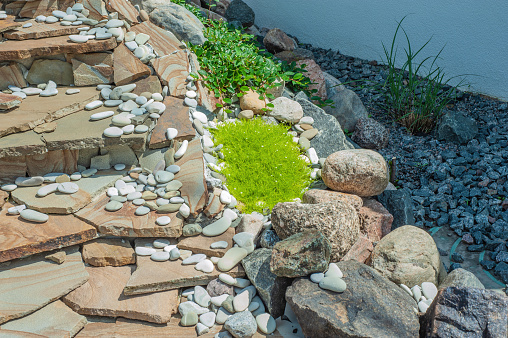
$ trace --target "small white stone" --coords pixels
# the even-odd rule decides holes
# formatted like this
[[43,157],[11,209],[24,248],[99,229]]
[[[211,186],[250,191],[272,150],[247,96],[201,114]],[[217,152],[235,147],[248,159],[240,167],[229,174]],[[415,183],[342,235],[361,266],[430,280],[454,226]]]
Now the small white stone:
[[24,209],[19,212],[20,216],[24,219],[30,221],[38,223],[42,223],[46,222],[49,218],[49,216],[48,215],[34,210],[28,209]]
[[176,165],[173,164],[173,165],[168,166],[165,170],[174,174],[178,173],[180,170],[180,166]]
[[231,203],[232,199],[231,200],[231,195],[228,191],[224,190],[220,193],[220,202],[224,204],[228,204]]
[[184,265],[196,264],[206,259],[206,255],[204,254],[195,254],[183,260],[182,263]]
[[228,246],[228,242],[224,241],[219,241],[212,243],[210,246],[210,248],[215,249],[226,249]]
[[170,217],[166,216],[161,216],[156,219],[156,223],[160,226],[164,226],[169,224],[171,220]]
[[158,93],[153,93],[151,97],[154,101],[159,101],[159,102],[163,100],[163,98],[162,94]]
[[45,22],[46,20],[46,16],[42,15],[37,16],[35,19],[37,22]]
[[434,299],[437,294],[438,291],[436,285],[431,282],[423,282],[421,286],[423,295],[428,299]]
[[24,205],[20,205],[12,207],[11,206],[8,210],[8,213],[11,215],[19,215],[22,210],[26,209],[26,205],[22,204]]
[[418,302],[422,296],[421,291],[418,285],[417,285],[412,288],[411,289],[411,290],[413,294],[413,299]]
[[233,221],[237,219],[238,218],[238,214],[236,213],[231,209],[227,208],[228,209],[224,209],[223,213],[223,217],[227,217]]
[[142,194],[141,192],[132,192],[127,195],[127,200],[130,201],[134,200],[135,199],[141,198]]
[[187,91],[185,95],[187,97],[191,99],[195,99],[197,95],[198,94],[194,91]]
[[306,153],[307,153],[307,155],[310,160],[311,164],[318,164],[319,162],[319,158],[317,154],[315,149],[313,148],[309,148]]
[[115,183],[115,188],[117,189],[121,189],[127,187],[127,185],[125,181],[121,180],[117,180]]
[[420,312],[425,313],[429,307],[429,306],[426,302],[422,301],[421,300],[418,304],[418,309],[419,307]]
[[235,286],[236,284],[236,278],[233,277],[227,274],[223,273],[219,274],[219,280],[229,285]]
[[93,121],[95,121],[110,117],[114,115],[114,111],[106,111],[102,112],[96,113],[90,116],[90,120]]
[[137,125],[135,128],[135,133],[144,133],[148,131],[148,126],[144,125]]
[[23,88],[22,91],[24,93],[28,96],[39,95],[42,91],[43,90],[39,88],[27,87],[28,88]]
[[124,170],[126,167],[126,165],[122,163],[119,163],[114,165],[114,169],[118,171]]
[[333,277],[342,278],[343,276],[343,274],[339,267],[334,263],[330,263],[328,269],[324,275],[326,277]]
[[212,148],[214,147],[214,143],[212,139],[207,135],[203,135],[202,138],[202,143],[204,148]]
[[23,92],[19,91],[17,92],[13,92],[12,95],[20,97],[22,99],[24,99],[28,96]]
[[123,131],[121,128],[115,127],[109,127],[104,130],[104,136],[109,137],[120,137],[122,134],[123,136]]
[[164,247],[164,251],[169,252],[170,252],[174,249],[177,249],[177,245],[168,245]]
[[180,215],[185,218],[189,217],[190,213],[190,208],[187,204],[183,203],[180,207],[179,210]]
[[196,111],[192,113],[192,117],[195,119],[199,120],[203,125],[206,125],[208,123],[208,119],[206,115],[204,113],[197,111]]
[[42,187],[37,191],[36,196],[41,197],[43,197],[55,192],[58,190],[59,183],[51,183],[53,184],[49,184]]
[[72,194],[77,192],[78,190],[79,192],[79,187],[76,183],[70,182],[63,182],[65,183],[60,183],[58,187],[57,188],[59,192],[68,194]]
[[69,38],[72,42],[79,43],[85,43],[89,40],[89,36],[85,35],[70,35]]
[[70,179],[73,181],[77,181],[81,179],[82,177],[81,173],[77,172],[74,173],[70,175]]
[[159,206],[165,205],[169,204],[169,200],[167,199],[162,198],[159,198],[156,200],[156,204]]
[[318,283],[324,278],[324,274],[322,273],[314,273],[310,275],[310,280],[315,283]]
[[201,271],[205,273],[210,273],[214,270],[214,266],[212,262],[210,260],[206,259],[205,260],[198,262],[195,267],[196,270]]
[[142,45],[146,43],[150,38],[150,36],[144,33],[137,33],[139,34],[135,35],[134,41],[140,45]]
[[[45,22],[49,24],[55,23],[59,21],[60,20],[56,17],[54,16],[47,16]],[[72,41],[72,39],[71,36],[73,36],[72,34],[70,37]],[[77,42],[79,41],[74,41]],[[81,42],[80,40],[79,42]]]
[[135,248],[135,250],[136,254],[142,256],[149,256],[157,252],[155,248],[149,247],[139,246]]
[[185,97],[184,101],[185,105],[186,105],[193,108],[197,107],[197,100],[186,97]]
[[91,110],[96,109],[102,106],[103,105],[103,101],[99,100],[95,100],[97,101],[93,101],[87,104],[86,104],[84,108],[87,110]]
[[80,89],[76,88],[73,88],[66,90],[66,95],[71,95],[76,94],[80,92]]
[[160,117],[160,115],[156,113],[150,113],[149,117],[155,120],[159,119]]
[[176,159],[180,159],[185,153],[187,149],[188,145],[188,141],[186,140],[185,139],[182,143],[182,144],[175,154],[174,157]]
[[156,248],[161,248],[161,249],[165,248],[165,247],[170,245],[170,241],[167,239],[156,239],[155,241],[154,239],[153,246]]
[[270,334],[274,332],[277,326],[275,320],[271,315],[267,313],[264,313],[257,316],[256,317],[256,322],[258,326],[259,330],[265,334]]
[[135,50],[139,47],[137,43],[134,41],[127,41],[129,42],[125,42],[125,45],[131,52]]
[[188,289],[187,289],[183,291],[182,290],[181,296],[184,297],[188,297],[189,295],[193,295],[194,293],[194,288],[190,288]]
[[178,134],[178,130],[174,128],[167,128],[167,130],[166,132],[168,140],[173,140]]
[[225,300],[226,300],[229,295],[230,294],[224,294],[219,296],[213,297],[211,297],[211,303],[215,305],[216,306],[220,307]]
[[401,288],[405,290],[412,298],[413,296],[413,294],[410,288],[404,284],[400,284]]
[[170,253],[163,251],[159,251],[161,252],[156,252],[152,254],[151,254],[150,258],[155,261],[165,261],[169,260],[170,257]]
[[200,315],[199,319],[200,323],[201,323],[207,327],[210,328],[215,324],[215,320],[216,316],[214,312],[208,312],[201,315]]
[[112,19],[107,22],[105,27],[108,28],[115,28],[124,26],[124,22],[121,20],[116,19]]
[[69,14],[71,15],[67,15],[62,18],[64,22],[65,21],[75,21],[77,20],[77,16],[73,14]]
[[84,178],[92,176],[96,174],[97,173],[97,169],[93,168],[89,168],[91,169],[87,169],[81,172],[82,177]]
[[27,23],[26,23],[21,27],[25,28],[28,28],[32,26],[33,24],[29,22]]
[[145,103],[149,100],[146,97],[142,96],[139,96],[135,98],[135,102],[140,105],[146,104]]
[[1,190],[9,192],[14,190],[18,187],[17,186],[16,184],[5,184],[0,187]]
[[127,125],[121,128],[123,132],[124,135],[128,135],[133,133],[135,129],[135,126],[131,124]]

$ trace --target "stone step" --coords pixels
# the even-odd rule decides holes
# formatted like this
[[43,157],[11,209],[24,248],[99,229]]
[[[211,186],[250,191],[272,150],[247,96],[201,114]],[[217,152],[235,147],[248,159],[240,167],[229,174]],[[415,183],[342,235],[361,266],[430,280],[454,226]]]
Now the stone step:
[[6,19],[0,20],[0,33],[8,31],[22,26],[22,23],[20,22],[15,22],[16,17],[8,15]]
[[62,26],[58,24],[51,24],[41,23],[36,21],[34,19],[23,22],[23,24],[32,23],[32,26],[27,28],[20,27],[14,30],[4,33],[4,38],[11,40],[18,40],[37,39],[53,37],[73,35],[74,34],[79,34],[78,27],[84,27],[84,25],[72,26]]
[[116,39],[114,37],[109,39],[101,40],[90,40],[85,43],[75,43],[69,40],[68,36],[59,36],[40,39],[19,41],[17,40],[10,40],[0,43],[0,61],[5,61],[29,58],[39,56],[48,56],[57,54],[68,53],[80,54],[85,53],[103,51],[114,49],[117,45]]
[[71,215],[50,215],[48,221],[34,226],[34,223],[23,220],[20,216],[7,215],[7,210],[14,205],[6,203],[0,212],[0,238],[2,238],[2,245],[0,249],[0,262],[4,262],[29,255],[48,251],[84,242],[95,238],[96,234],[95,228]]

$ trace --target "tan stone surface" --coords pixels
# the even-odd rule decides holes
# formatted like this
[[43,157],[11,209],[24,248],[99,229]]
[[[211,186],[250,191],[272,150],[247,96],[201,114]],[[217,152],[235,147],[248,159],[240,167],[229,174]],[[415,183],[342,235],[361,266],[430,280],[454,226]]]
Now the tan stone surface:
[[265,100],[260,100],[259,97],[260,96],[257,92],[250,90],[242,96],[239,101],[240,101],[240,106],[242,110],[251,110],[256,114],[264,114],[263,110],[261,109],[266,108],[266,104]]
[[18,177],[22,176],[26,176],[27,169],[26,164],[26,160],[25,156],[20,156],[18,157],[6,157],[0,158],[0,182],[5,183],[11,183]]
[[33,62],[27,75],[26,80],[31,84],[39,84],[48,83],[49,80],[54,81],[58,85],[63,85],[67,86],[73,84],[74,80],[73,78],[72,65],[64,61],[52,59],[38,59]]
[[369,259],[372,252],[374,248],[372,242],[368,238],[361,234],[357,240],[346,254],[345,256],[340,259],[340,261],[355,260],[361,263],[366,263]]
[[81,189],[73,194],[68,194],[57,192],[48,195],[44,197],[37,197],[36,193],[42,186],[36,186],[34,187],[19,187],[11,193],[12,199],[19,204],[25,204],[28,208],[45,213],[58,214],[70,214],[79,210],[91,202],[91,196],[85,191]]
[[14,95],[8,94],[0,93],[0,110],[7,110],[15,107],[20,105],[22,101],[21,98],[18,97]]
[[113,67],[109,65],[104,64],[94,65],[90,65],[72,58],[72,70],[74,78],[74,84],[77,86],[88,86],[102,84],[109,84],[113,82],[114,72]]
[[132,2],[127,2],[123,0],[106,0],[106,9],[110,12],[118,12],[120,20],[126,20],[129,24],[138,23],[137,16],[138,18],[138,12],[135,7],[130,3]]
[[71,42],[67,36],[61,36],[55,37],[41,39],[21,41],[13,40],[9,40],[1,44],[0,45],[0,61],[4,61],[29,58],[29,57],[44,56],[66,53],[84,53],[110,50],[116,47],[117,43],[115,38],[113,38],[102,40],[90,40],[85,43],[77,43]]
[[144,33],[150,36],[149,44],[153,47],[155,52],[160,56],[168,55],[169,54],[182,49],[183,44],[178,40],[174,34],[161,28],[150,22],[147,21],[140,24],[136,25],[131,28],[131,30],[137,33]]
[[0,243],[2,243],[0,250],[0,262],[3,262],[29,255],[52,250],[77,244],[91,240],[96,236],[96,232],[95,228],[71,215],[50,215],[47,222],[35,225],[35,223],[23,220],[20,216],[7,215],[7,210],[12,204],[6,203],[0,213]]
[[[227,250],[233,246],[233,237],[235,234],[235,228],[229,228],[226,232],[219,236],[213,237],[208,237],[201,234],[197,236],[186,237],[182,237],[178,244],[178,248],[181,249],[190,250],[194,253],[201,253],[205,254],[209,257],[223,257]],[[218,241],[225,241],[228,243],[228,247],[225,249],[211,249],[210,246],[213,243]]]
[[56,129],[57,125],[57,122],[53,121],[53,122],[46,123],[39,125],[34,128],[34,132],[35,132],[38,134],[52,132]]
[[90,18],[99,21],[103,19],[107,19],[108,13],[105,6],[105,2],[101,0],[83,0],[82,2],[85,8],[89,10],[89,14],[88,18]]
[[[156,262],[145,256],[137,256],[137,268],[125,286],[124,291],[125,295],[131,295],[149,293],[166,290],[171,290],[198,285],[206,285],[212,280],[218,278],[220,272],[215,269],[210,273],[206,274],[200,271],[195,270],[194,265],[181,265],[182,260],[160,262]],[[246,276],[243,268],[238,265],[227,273],[234,277],[241,277]],[[150,241],[145,239],[145,243]]]
[[2,330],[5,329],[15,331],[22,333],[30,333],[50,337],[73,337],[88,323],[85,317],[74,312],[61,301],[58,300],[47,305],[35,312],[25,317],[14,320],[1,325],[0,332],[0,337],[2,337]]
[[20,22],[15,22],[16,17],[8,15],[6,19],[0,20],[0,33],[15,29],[16,28],[21,26],[23,24]]
[[87,267],[86,270],[90,276],[88,281],[83,285],[61,299],[75,311],[81,314],[105,316],[110,317],[122,317],[146,321],[156,323],[166,323],[170,321],[171,315],[177,312],[178,302],[178,290],[165,291],[146,295],[128,296],[124,294],[123,289],[126,283],[129,279],[134,266],[123,266],[121,267]]
[[17,40],[36,39],[52,37],[61,36],[66,36],[74,34],[79,34],[78,28],[84,25],[72,26],[64,26],[57,24],[52,24],[40,23],[34,20],[29,20],[22,23],[32,23],[32,26],[28,28],[19,28],[15,30],[4,33],[4,37],[11,40]]
[[[217,103],[221,103],[221,99],[214,96],[214,93],[209,91],[204,85],[201,80],[196,82],[197,92],[198,96],[197,97],[198,104],[204,107],[210,111],[215,111]],[[190,61],[192,69],[192,72],[197,74],[199,69],[201,69],[198,61],[196,55],[192,53],[190,57]]]
[[1,209],[6,202],[9,197],[9,193],[5,191],[1,190],[0,193],[0,211]]
[[[42,154],[47,151],[45,144],[41,136],[33,131],[31,129],[30,131],[22,132],[8,135],[0,138],[0,163],[5,161],[10,162],[23,163],[24,169],[26,174],[26,162],[25,155]],[[0,172],[5,168],[0,167]]]
[[312,189],[305,192],[303,196],[303,202],[312,204],[332,202],[339,201],[347,203],[353,206],[357,212],[358,212],[363,205],[363,201],[361,197],[355,195],[343,193],[331,190]]
[[306,68],[307,72],[303,74],[308,77],[313,84],[309,85],[308,90],[317,89],[317,92],[312,95],[318,96],[325,100],[327,99],[326,84],[325,78],[323,73],[319,65],[312,59],[307,59],[301,60],[296,61],[296,66],[300,67],[304,64],[306,65],[305,70]]
[[82,253],[84,262],[94,266],[121,266],[131,264],[135,264],[136,259],[134,250],[127,239],[104,238],[85,243],[83,246]]
[[[149,148],[154,149],[164,148],[169,146],[170,142],[167,138],[167,133],[166,135],[167,128],[174,128],[178,130],[178,134],[176,140],[182,141],[183,140],[191,140],[195,137],[196,133],[191,121],[189,119],[189,108],[183,104],[183,100],[169,96],[164,99],[163,103],[167,106],[165,111],[158,120],[156,125],[152,132],[151,139],[150,138]],[[185,154],[184,157],[189,154]]]
[[114,82],[117,86],[124,85],[130,83],[139,78],[145,76],[150,75],[151,72],[149,67],[141,62],[124,44],[121,44],[115,48],[114,53]]
[[67,256],[66,261],[60,265],[44,259],[44,254],[35,255],[27,258],[18,260],[0,265],[0,324],[29,314],[41,308],[47,304],[59,298],[80,286],[86,282],[88,278],[88,274],[85,269],[78,246],[65,249]]
[[109,202],[109,197],[103,196],[87,206],[75,214],[79,218],[96,227],[101,234],[123,237],[169,237],[176,238],[181,236],[182,232],[183,220],[176,215],[179,213],[164,214],[171,218],[171,222],[165,226],[160,226],[155,223],[155,220],[162,215],[152,211],[143,216],[138,216],[133,213],[138,207],[129,202],[124,203],[123,208],[115,212],[109,212],[104,209],[105,205]]
[[188,148],[184,156],[175,163],[181,167],[180,172],[175,175],[175,179],[181,181],[183,185],[180,191],[183,198],[187,200],[191,211],[191,215],[196,215],[204,209],[207,200],[208,192],[206,182],[204,176],[204,170],[203,155],[200,139],[196,139],[189,142]]
[[5,335],[6,337],[13,338],[47,338],[47,336],[17,331],[8,330],[4,330],[0,328],[0,335]]
[[43,15],[47,16],[52,14],[52,11],[56,10],[60,10],[65,11],[67,7],[71,7],[73,4],[73,0],[45,0],[27,1],[25,0],[25,4],[19,14],[20,17],[34,18],[39,15]]
[[1,118],[2,122],[0,125],[0,137],[15,133],[32,129],[37,125],[53,121],[83,109],[86,104],[99,98],[99,92],[94,88],[90,87],[81,89],[80,93],[69,96],[64,93],[71,87],[58,87],[59,93],[54,96],[42,98],[38,96],[29,96],[23,100],[22,105],[18,108],[3,114]]
[[157,93],[162,93],[162,87],[160,83],[160,81],[157,76],[153,75],[152,75],[145,78],[135,81],[136,87],[132,92],[138,95],[139,95],[144,92]]
[[367,238],[373,242],[377,242],[391,231],[391,228],[393,220],[393,216],[384,208],[382,204],[375,200],[371,199],[364,199],[363,206],[358,213],[360,220],[360,230]]
[[41,176],[53,172],[57,172],[71,174],[77,171],[78,150],[53,150],[42,154],[32,155],[26,155],[27,171],[30,176]]
[[224,208],[226,206],[220,202],[220,194],[222,190],[214,187],[213,194],[210,201],[210,199],[209,198],[208,204],[204,210],[204,214],[208,217],[212,218],[219,214]]
[[[5,64],[0,66],[0,90],[4,90],[7,89],[8,85],[13,85],[22,88],[26,87],[27,85],[20,67],[18,63],[12,62],[11,63]],[[0,98],[6,97],[7,94],[0,95]],[[0,103],[0,109],[7,109],[10,107],[3,108]],[[4,100],[0,100],[1,103]]]
[[189,74],[188,70],[189,66],[188,57],[186,51],[179,51],[176,53],[151,60],[151,63],[155,71],[163,85],[167,85],[169,89],[169,95],[180,98],[184,98],[187,90],[186,87],[186,79]]

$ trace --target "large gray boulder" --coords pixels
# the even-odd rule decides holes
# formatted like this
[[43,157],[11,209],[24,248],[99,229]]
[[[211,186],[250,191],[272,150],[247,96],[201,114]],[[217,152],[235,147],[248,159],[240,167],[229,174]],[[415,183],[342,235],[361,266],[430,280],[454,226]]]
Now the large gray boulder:
[[467,117],[460,112],[453,111],[449,111],[442,117],[439,123],[437,131],[437,136],[439,140],[444,140],[449,142],[453,142],[459,144],[465,144],[475,137],[478,132],[478,128],[476,123],[472,118]]
[[347,140],[339,122],[332,116],[326,113],[324,110],[310,102],[307,97],[303,92],[299,92],[294,98],[301,106],[304,112],[304,116],[311,116],[314,120],[313,127],[319,130],[318,134],[310,141],[311,145],[316,151],[320,158],[326,158],[331,154],[341,150],[354,149],[354,146]]
[[230,22],[235,21],[239,21],[243,27],[249,27],[253,25],[255,18],[255,13],[244,1],[240,0],[233,0],[228,7],[226,11],[224,17]]
[[173,33],[180,41],[187,41],[195,45],[199,45],[205,42],[206,40],[203,34],[204,26],[196,16],[185,8],[176,4],[159,0],[142,1],[142,5],[149,15],[151,21],[155,24]]
[[339,122],[343,129],[349,132],[354,132],[357,121],[361,118],[368,118],[368,113],[361,100],[356,93],[348,89],[347,89],[337,91],[333,96],[327,98],[333,101],[333,107],[331,106],[325,107],[325,111],[336,118]]
[[378,200],[394,217],[391,230],[398,228],[405,225],[414,225],[415,221],[413,208],[413,204],[410,193],[407,189],[400,189],[398,190],[386,190],[381,194],[377,196]]

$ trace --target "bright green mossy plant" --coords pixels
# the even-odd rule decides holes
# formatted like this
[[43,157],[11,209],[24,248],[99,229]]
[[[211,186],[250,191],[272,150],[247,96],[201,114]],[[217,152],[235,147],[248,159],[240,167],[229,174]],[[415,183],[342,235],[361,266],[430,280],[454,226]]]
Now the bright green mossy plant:
[[265,123],[260,117],[250,120],[239,120],[235,122],[220,124],[213,132],[215,139],[215,144],[223,144],[222,152],[224,156],[222,174],[226,177],[228,190],[240,203],[241,210],[246,213],[254,211],[262,212],[272,208],[279,202],[286,202],[301,197],[304,192],[311,182],[310,175],[311,170],[307,162],[299,156],[302,150],[292,141],[292,137],[287,134],[288,126],[282,124],[276,125]]

